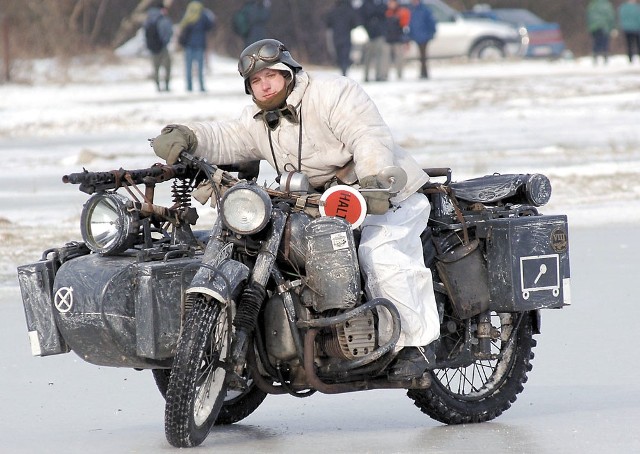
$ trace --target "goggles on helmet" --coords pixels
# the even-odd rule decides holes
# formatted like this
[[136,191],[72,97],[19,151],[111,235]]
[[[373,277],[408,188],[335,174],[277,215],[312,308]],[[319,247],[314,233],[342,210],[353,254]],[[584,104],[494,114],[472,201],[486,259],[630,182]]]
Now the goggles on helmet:
[[238,64],[238,69],[242,77],[245,78],[249,75],[259,61],[270,62],[274,62],[279,61],[282,54],[286,49],[283,44],[278,44],[271,42],[267,42],[257,51],[259,52],[250,55],[246,55],[241,58]]

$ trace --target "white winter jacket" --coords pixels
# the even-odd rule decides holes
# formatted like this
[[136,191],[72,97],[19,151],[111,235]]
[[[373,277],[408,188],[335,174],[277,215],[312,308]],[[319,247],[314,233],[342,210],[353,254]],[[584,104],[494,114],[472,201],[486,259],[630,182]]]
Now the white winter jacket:
[[214,164],[231,164],[260,159],[266,160],[279,171],[298,169],[298,152],[301,153],[301,171],[307,175],[313,187],[319,188],[334,177],[336,171],[353,159],[358,178],[378,174],[382,168],[393,165],[401,167],[407,172],[408,180],[407,185],[391,202],[401,202],[428,181],[429,177],[406,151],[395,144],[390,131],[373,102],[359,84],[346,77],[324,74],[310,74],[302,71],[296,74],[295,87],[287,99],[287,104],[294,106],[302,118],[302,144],[299,152],[300,123],[293,123],[283,118],[277,128],[272,132],[273,155],[270,147],[268,128],[260,116],[253,118],[260,110],[253,104],[246,107],[238,120],[215,122],[189,123],[185,125],[194,131],[198,139],[197,156],[204,157]]

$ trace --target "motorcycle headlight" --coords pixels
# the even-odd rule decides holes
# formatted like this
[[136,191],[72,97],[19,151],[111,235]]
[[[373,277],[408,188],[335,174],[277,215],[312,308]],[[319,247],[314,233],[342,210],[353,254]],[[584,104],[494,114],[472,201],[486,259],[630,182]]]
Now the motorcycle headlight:
[[533,174],[528,177],[525,187],[527,201],[535,206],[544,206],[550,199],[552,190],[550,180],[545,175],[539,174]]
[[81,231],[83,239],[90,250],[106,255],[119,253],[131,247],[134,243],[139,231],[138,215],[127,209],[128,199],[116,193],[96,193],[85,203],[81,216]]
[[256,233],[263,229],[269,221],[272,207],[271,201],[266,192],[254,185],[246,183],[239,183],[227,191],[222,198],[222,208],[221,213],[224,224],[235,233],[244,235]]

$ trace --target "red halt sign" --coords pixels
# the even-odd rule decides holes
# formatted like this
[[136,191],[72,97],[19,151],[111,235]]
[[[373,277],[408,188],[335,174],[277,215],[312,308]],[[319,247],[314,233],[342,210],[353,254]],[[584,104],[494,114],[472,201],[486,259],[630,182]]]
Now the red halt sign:
[[340,217],[352,224],[352,228],[356,228],[360,226],[365,219],[367,210],[366,201],[359,191],[349,186],[343,185],[338,185],[330,188],[322,194],[319,210],[322,216],[329,216]]

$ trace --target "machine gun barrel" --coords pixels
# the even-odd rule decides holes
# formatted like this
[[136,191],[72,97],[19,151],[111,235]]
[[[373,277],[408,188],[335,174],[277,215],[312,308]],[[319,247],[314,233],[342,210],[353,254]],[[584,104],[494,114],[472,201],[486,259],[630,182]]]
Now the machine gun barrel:
[[85,170],[82,172],[74,173],[61,177],[64,183],[76,184],[80,185],[79,189],[83,192],[90,194],[109,189],[116,189],[120,187],[129,185],[132,180],[134,184],[151,183],[160,183],[173,178],[186,176],[188,171],[188,167],[182,164],[168,165],[157,164],[149,168],[133,170],[121,169],[103,172],[92,172]]

